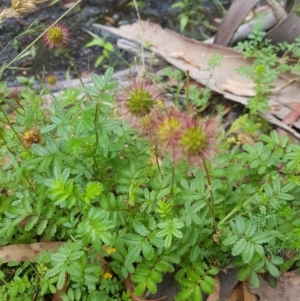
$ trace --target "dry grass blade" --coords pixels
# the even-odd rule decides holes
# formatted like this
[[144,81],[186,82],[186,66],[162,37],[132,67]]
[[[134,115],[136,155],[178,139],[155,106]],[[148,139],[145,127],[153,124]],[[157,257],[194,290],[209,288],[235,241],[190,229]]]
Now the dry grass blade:
[[46,0],[12,0],[11,7],[9,8],[4,8],[2,12],[0,14],[0,26],[6,19],[11,18],[17,18],[21,16],[23,14],[32,12],[36,10],[37,9],[37,5],[41,3],[48,1]]

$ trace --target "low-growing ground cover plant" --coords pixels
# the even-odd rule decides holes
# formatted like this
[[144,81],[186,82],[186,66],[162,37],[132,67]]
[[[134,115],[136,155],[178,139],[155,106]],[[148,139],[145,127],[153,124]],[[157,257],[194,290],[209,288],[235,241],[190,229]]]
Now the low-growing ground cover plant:
[[[38,242],[61,243],[56,251],[45,250],[29,260],[10,261],[2,258],[0,294],[4,300],[50,300],[54,294],[63,301],[96,300],[135,300],[147,292],[155,293],[165,273],[174,272],[181,289],[175,300],[202,300],[204,294],[212,294],[215,286],[215,277],[220,270],[233,266],[240,268],[238,275],[240,280],[249,279],[252,286],[259,286],[259,275],[268,272],[275,277],[297,261],[297,257],[285,263],[283,257],[283,250],[293,250],[296,255],[299,249],[299,175],[300,149],[298,145],[290,143],[288,137],[279,137],[275,131],[267,135],[263,134],[252,143],[233,146],[227,142],[227,135],[218,117],[200,117],[187,100],[187,110],[181,110],[167,104],[161,91],[150,81],[142,78],[136,79],[124,88],[112,78],[114,69],[108,68],[104,76],[92,75],[93,85],[66,89],[60,96],[52,96],[51,106],[45,106],[43,99],[46,89],[39,91],[27,90],[19,95],[19,99],[10,99],[4,81],[0,86],[0,97],[2,104],[0,108],[0,150],[1,162],[0,185],[0,247]],[[58,25],[44,38],[48,46],[51,32],[63,42],[65,28]],[[237,119],[232,128],[242,121]]]
[[[36,257],[36,264],[27,263],[2,264],[0,292],[5,298],[42,300],[42,296],[53,293],[67,284],[67,289],[62,294],[62,300],[123,300],[125,291],[124,280],[135,282],[134,294],[142,295],[147,291],[153,292],[165,273],[174,271],[182,288],[176,300],[199,300],[202,293],[212,294],[215,282],[214,277],[220,269],[232,265],[242,267],[238,275],[241,280],[249,277],[253,285],[259,285],[258,274],[268,271],[274,276],[279,276],[279,267],[284,263],[279,251],[287,248],[298,250],[299,146],[290,144],[287,137],[279,138],[274,131],[270,136],[262,135],[256,144],[230,147],[224,142],[217,140],[216,120],[199,120],[188,113],[164,109],[152,94],[148,84],[125,91],[128,111],[135,115],[134,126],[139,126],[138,132],[114,110],[114,92],[118,83],[111,81],[112,69],[108,69],[104,77],[93,76],[93,87],[67,89],[59,98],[54,98],[50,109],[41,109],[41,95],[34,93],[21,95],[23,105],[15,106],[13,115],[7,115],[5,106],[1,106],[1,155],[2,159],[1,184],[1,245],[28,244],[42,240],[66,242],[56,253],[42,252]],[[1,100],[5,102],[5,83],[1,83]],[[139,96],[145,107],[134,106]],[[264,247],[269,249],[271,257],[265,255]]]

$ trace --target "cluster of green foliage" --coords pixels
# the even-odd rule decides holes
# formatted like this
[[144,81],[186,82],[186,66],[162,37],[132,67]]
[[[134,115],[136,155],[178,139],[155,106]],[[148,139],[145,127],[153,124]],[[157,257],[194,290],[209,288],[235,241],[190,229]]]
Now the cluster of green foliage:
[[[155,75],[155,80],[162,83],[164,82],[164,77],[166,77],[171,81],[176,83],[175,87],[170,85],[166,87],[173,96],[174,98],[174,102],[179,108],[183,102],[180,98],[185,93],[184,98],[188,98],[192,106],[195,107],[198,113],[203,111],[207,108],[209,104],[212,99],[212,92],[210,88],[206,86],[201,89],[199,85],[186,83],[185,77],[189,80],[189,75],[184,73],[180,70],[173,67],[166,67],[163,71],[163,75],[159,76]],[[210,74],[207,79],[207,83],[210,80],[216,67],[219,66],[222,60],[222,55],[218,54],[214,54],[208,61],[208,70]]]
[[[220,145],[212,162],[205,162],[206,169],[191,167],[185,161],[175,165],[166,157],[159,163],[152,145],[125,121],[115,115],[115,94],[119,84],[113,79],[113,68],[108,68],[104,76],[93,75],[93,86],[66,89],[60,96],[53,96],[51,106],[45,107],[43,97],[48,91],[42,87],[40,91],[26,90],[19,95],[19,99],[10,99],[5,82],[0,82],[0,158],[1,162],[0,183],[0,247],[39,242],[62,242],[56,252],[42,251],[33,260],[1,261],[0,282],[0,295],[3,300],[41,301],[49,298],[60,289],[62,301],[131,300],[131,294],[141,296],[148,292],[155,293],[165,274],[174,272],[180,288],[176,301],[202,300],[204,295],[214,292],[215,276],[220,270],[232,266],[239,267],[239,280],[249,279],[253,286],[259,286],[259,274],[268,272],[275,277],[299,261],[300,241],[299,199],[300,146],[290,143],[287,137],[278,137],[276,132],[255,136],[255,143],[231,146],[224,138],[242,124],[257,132],[255,121],[246,114],[237,120],[228,132],[220,133]],[[249,104],[251,115],[266,110],[267,98],[272,87],[271,82],[283,71],[298,68],[298,64],[288,65],[289,55],[279,62],[276,53],[281,50],[297,56],[299,40],[294,44],[273,46],[263,41],[263,35],[257,29],[248,42],[238,45],[245,55],[255,58],[253,67],[239,70],[255,80],[257,96]],[[210,91],[205,89],[201,95],[198,90],[188,86],[187,92],[193,105],[201,112],[207,107]],[[294,250],[296,256],[285,263],[282,254],[285,249]],[[211,72],[220,63],[220,57],[215,55],[210,62]],[[167,75],[176,77],[179,83],[184,79],[180,72],[165,71]],[[96,39],[89,45],[110,45]],[[127,282],[134,283],[134,290],[129,292]],[[184,85],[180,84],[175,92],[177,96]]]
[[[207,37],[205,33],[204,29],[210,29],[216,30],[212,25],[210,25],[205,14],[205,12],[203,0],[182,0],[176,2],[172,4],[171,8],[180,10],[178,16],[180,28],[180,32],[191,35],[199,40]],[[226,12],[219,0],[213,0],[211,4],[206,5],[214,5],[217,9],[223,13]],[[198,35],[200,31],[200,36]]]
[[[61,294],[63,301],[96,300],[130,300],[130,294],[125,290],[124,279],[131,279],[135,284],[134,294],[141,296],[147,291],[155,293],[165,273],[176,272],[176,278],[181,288],[176,301],[202,300],[202,294],[212,294],[215,284],[214,277],[220,269],[233,265],[241,268],[238,276],[241,281],[249,277],[253,286],[259,286],[258,274],[267,271],[276,278],[283,263],[281,252],[285,248],[299,251],[299,203],[300,183],[299,179],[300,147],[289,143],[287,137],[279,138],[274,131],[270,136],[262,135],[256,144],[231,147],[224,142],[212,163],[207,162],[208,169],[206,174],[201,168],[191,168],[185,161],[175,167],[166,157],[159,168],[155,163],[153,147],[123,120],[114,117],[114,93],[117,83],[112,80],[113,71],[110,67],[103,77],[93,75],[93,87],[67,89],[60,97],[54,97],[51,108],[41,109],[43,91],[39,94],[33,91],[21,94],[19,102],[12,105],[5,89],[5,82],[1,84],[1,100],[4,104],[0,114],[1,165],[0,184],[2,188],[0,199],[0,246],[19,244],[29,244],[41,240],[66,242],[54,253],[44,251],[37,255],[33,264],[29,261],[2,263],[0,277],[0,295],[6,300],[43,300],[43,296],[51,295],[67,284],[67,290]],[[27,147],[24,143],[24,132],[29,129],[40,129],[41,140]],[[13,106],[14,116],[7,115],[8,105]],[[264,250],[266,245],[272,257],[267,259]],[[213,206],[213,217],[207,205]],[[105,277],[106,271],[112,277]]]
[[97,59],[94,64],[94,67],[97,68],[105,59],[109,61],[111,64],[111,56],[114,52],[114,47],[112,43],[108,41],[106,41],[106,37],[103,38],[93,33],[94,32],[86,31],[94,38],[84,46],[87,48],[88,48],[96,46],[100,47],[102,51],[98,58]]
[[[244,66],[238,69],[238,73],[253,79],[255,85],[254,89],[257,94],[249,100],[247,107],[252,114],[263,113],[269,110],[268,101],[273,89],[276,88],[272,83],[283,73],[289,71],[293,73],[299,73],[300,69],[299,58],[300,60],[300,38],[297,38],[294,43],[290,44],[285,42],[275,45],[271,43],[271,41],[265,38],[266,33],[263,31],[262,24],[258,22],[254,28],[253,33],[248,36],[248,40],[238,43],[236,47],[239,51],[243,52],[245,58],[253,58],[253,63],[250,67]],[[277,91],[278,95],[280,96],[280,91]]]

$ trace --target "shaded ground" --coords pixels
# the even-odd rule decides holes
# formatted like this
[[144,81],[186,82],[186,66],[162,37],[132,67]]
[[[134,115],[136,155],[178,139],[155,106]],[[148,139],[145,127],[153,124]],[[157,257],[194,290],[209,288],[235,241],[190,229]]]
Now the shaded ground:
[[[91,24],[98,23],[106,25],[112,25],[107,21],[106,17],[111,18],[115,22],[114,26],[118,26],[128,23],[133,23],[137,18],[135,8],[130,5],[131,0],[83,0],[81,4],[67,15],[63,21],[72,31],[72,36],[68,49],[72,57],[73,57],[80,72],[88,72],[94,70],[93,66],[95,61],[101,53],[101,48],[84,48],[84,45],[93,38],[85,31],[89,30],[103,37],[102,31],[95,29]],[[65,74],[70,65],[63,54],[51,52],[46,49],[40,43],[37,48],[35,58],[29,56],[18,62],[16,66],[22,68],[26,68],[26,71],[14,70],[7,70],[2,78],[8,81],[10,85],[17,85],[16,75],[33,76],[42,76],[44,69],[48,73],[55,73],[60,79],[65,79]],[[16,36],[24,31],[34,20],[38,19],[40,23],[46,25],[54,21],[62,15],[67,9],[67,5],[73,2],[70,0],[64,0],[50,7],[46,4],[42,5],[40,10],[34,13],[27,15],[20,19],[10,19],[4,22],[0,31],[0,49],[2,49]],[[140,9],[141,18],[150,20],[157,23],[174,30],[178,30],[179,25],[178,16],[178,11],[169,8],[177,0],[166,0],[162,1],[152,0],[148,0],[143,8]],[[10,61],[32,41],[37,35],[26,36],[19,39],[19,43],[5,49],[0,55],[0,62],[1,66]],[[114,65],[117,70],[127,68],[131,60],[131,56],[119,50],[115,46],[115,52],[110,61],[106,61],[105,64]],[[216,9],[211,2],[207,0],[206,9],[207,18],[211,19],[215,16],[221,14]],[[9,7],[11,0],[2,0],[3,6]],[[117,42],[115,38],[109,37],[109,40],[114,43]],[[96,71],[103,72],[103,67],[99,67]],[[72,78],[74,70],[70,70]]]

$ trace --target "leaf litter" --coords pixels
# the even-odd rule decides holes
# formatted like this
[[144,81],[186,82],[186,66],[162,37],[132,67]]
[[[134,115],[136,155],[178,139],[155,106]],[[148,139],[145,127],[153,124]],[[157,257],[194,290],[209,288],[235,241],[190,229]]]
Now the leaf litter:
[[[242,53],[231,48],[218,45],[208,44],[185,37],[168,29],[164,29],[159,25],[154,23],[138,20],[136,23],[115,28],[104,26],[100,24],[94,24],[94,26],[139,44],[151,46],[151,50],[170,64],[185,72],[188,70],[191,78],[203,85],[231,100],[242,104],[247,105],[249,98],[255,95],[254,86],[253,81],[237,74],[236,70],[243,66],[251,66],[252,62],[252,58],[244,59]],[[296,95],[300,95],[300,84],[298,80],[294,80],[296,74],[288,73],[281,74],[273,84],[275,88],[269,100],[270,111],[262,115],[265,119],[285,130],[300,140],[300,134],[283,120],[294,110],[289,105],[291,101]],[[213,55],[221,55],[222,59],[219,66],[215,67],[213,72],[209,65],[209,61]],[[300,130],[300,121],[294,118],[292,126]]]

